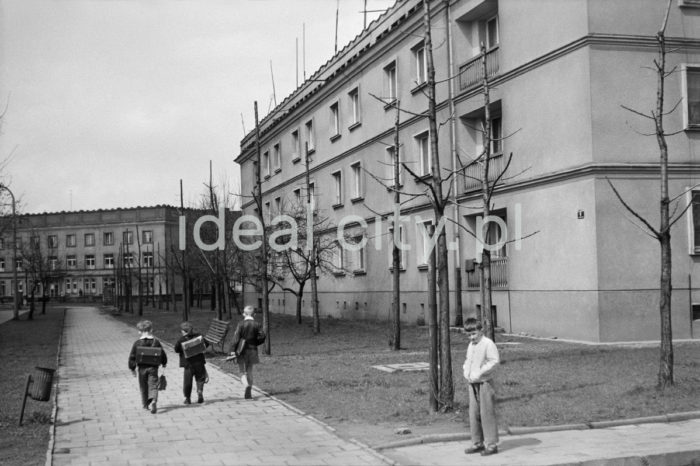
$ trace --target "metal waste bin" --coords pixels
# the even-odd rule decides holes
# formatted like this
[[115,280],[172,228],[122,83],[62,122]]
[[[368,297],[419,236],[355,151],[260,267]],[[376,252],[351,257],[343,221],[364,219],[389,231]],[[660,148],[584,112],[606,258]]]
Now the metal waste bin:
[[35,372],[32,377],[32,381],[30,395],[32,399],[39,401],[48,401],[50,398],[53,379],[55,369],[46,368],[35,366]]

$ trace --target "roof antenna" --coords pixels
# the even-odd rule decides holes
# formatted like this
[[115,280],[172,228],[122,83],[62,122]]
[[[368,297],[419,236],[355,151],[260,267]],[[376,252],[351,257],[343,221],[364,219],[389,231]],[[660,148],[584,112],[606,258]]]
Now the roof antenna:
[[243,133],[244,135],[247,134],[245,128],[245,126],[243,114],[242,112],[240,115],[241,116],[241,120]]
[[270,59],[270,67],[272,84],[273,96],[274,103],[275,107],[277,106],[276,97],[275,85],[274,78],[273,70],[272,66],[272,62]]
[[339,7],[339,0],[337,0],[336,12],[335,31],[335,53],[337,53],[338,49],[338,27]]
[[305,23],[303,23],[302,40],[302,59],[303,77],[304,81],[306,81],[306,77],[305,56]]

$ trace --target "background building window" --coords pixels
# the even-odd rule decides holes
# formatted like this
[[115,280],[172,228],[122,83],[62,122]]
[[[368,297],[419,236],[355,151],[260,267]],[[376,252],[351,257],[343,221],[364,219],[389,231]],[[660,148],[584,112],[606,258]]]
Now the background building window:
[[385,102],[389,104],[393,103],[397,98],[397,74],[396,63],[395,61],[387,65],[384,69],[384,94]]
[[333,205],[336,206],[342,205],[343,201],[343,188],[342,173],[339,171],[332,173],[333,178],[334,188],[334,194]]
[[333,138],[340,135],[340,125],[339,106],[337,101],[330,106],[331,130],[331,138]]
[[76,235],[74,234],[69,234],[67,235],[66,236],[66,246],[69,247],[76,247]]
[[360,109],[359,92],[359,88],[355,88],[349,92],[349,96],[351,109],[351,118],[350,127],[354,127],[356,125],[360,123],[361,119]]
[[425,48],[423,44],[421,44],[414,49],[414,53],[415,69],[416,73],[415,77],[416,81],[416,84],[421,84],[427,81],[427,66]]
[[151,230],[144,230],[142,233],[142,240],[144,244],[152,244],[153,242],[153,231]]
[[93,255],[86,255],[85,258],[85,267],[88,269],[95,269],[95,256]]
[[359,161],[351,165],[352,175],[352,199],[358,199],[362,198],[364,194],[363,189],[363,174],[361,164]]
[[103,258],[104,264],[104,268],[110,269],[114,268],[114,255],[111,253],[107,253],[109,254],[104,254]]
[[314,133],[313,120],[309,120],[305,125],[306,133],[306,137],[307,149],[310,153],[315,150],[315,138]]
[[95,238],[94,233],[88,233],[84,235],[84,243],[86,247],[91,247],[95,245]]
[[133,232],[128,230],[124,232],[123,233],[123,240],[124,244],[128,244],[129,245],[133,244]]
[[103,244],[106,245],[113,245],[114,243],[114,236],[113,232],[104,232],[103,235]]
[[420,166],[420,175],[425,176],[431,174],[432,166],[432,160],[430,148],[429,137],[429,132],[425,132],[415,137],[418,151],[418,158]]
[[696,129],[700,128],[700,66],[685,66],[683,69],[683,75],[685,83],[683,90],[686,105],[684,109],[685,125],[685,129]]

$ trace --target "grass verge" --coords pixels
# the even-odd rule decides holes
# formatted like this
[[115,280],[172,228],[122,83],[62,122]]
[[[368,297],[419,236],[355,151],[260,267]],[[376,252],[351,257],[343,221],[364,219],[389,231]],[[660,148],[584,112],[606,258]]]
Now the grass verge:
[[[261,364],[256,368],[255,383],[259,388],[332,426],[343,436],[355,438],[372,446],[419,435],[466,431],[467,390],[461,371],[468,343],[466,336],[456,332],[451,333],[453,372],[455,387],[454,410],[439,414],[429,412],[427,372],[383,372],[371,366],[428,361],[428,336],[426,327],[406,326],[402,329],[402,351],[389,350],[390,324],[326,319],[322,321],[320,335],[313,335],[310,318],[298,325],[292,315],[272,315],[271,323],[272,356],[261,355]],[[658,360],[658,347],[599,346],[500,336],[497,340],[502,361],[497,380],[498,413],[500,426],[539,426],[641,417],[676,412],[700,410],[700,342],[675,343],[675,387],[662,392],[655,389]],[[156,335],[172,344],[179,335],[180,313],[147,309],[143,315],[154,322]],[[215,314],[210,311],[194,310],[190,320],[200,332],[204,333]],[[223,356],[209,356],[209,361],[226,371],[238,373],[234,364],[222,362]],[[141,317],[123,313],[117,318],[134,325]],[[408,427],[412,434],[399,436],[393,432],[399,427]]]
[[0,352],[3,362],[3,375],[0,379],[0,391],[3,395],[0,399],[0,465],[45,465],[53,401],[39,402],[28,396],[22,426],[18,426],[20,411],[28,374],[33,374],[35,366],[56,369],[58,346],[63,325],[64,307],[48,307],[46,313],[35,312],[33,320],[8,321],[0,325]]

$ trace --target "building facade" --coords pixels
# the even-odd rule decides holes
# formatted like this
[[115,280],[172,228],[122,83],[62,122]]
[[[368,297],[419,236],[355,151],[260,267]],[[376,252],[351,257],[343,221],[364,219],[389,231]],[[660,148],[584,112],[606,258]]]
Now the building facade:
[[[427,259],[430,248],[422,227],[435,219],[419,178],[430,175],[431,157],[438,156],[446,174],[454,173],[442,187],[451,190],[453,202],[446,213],[453,317],[459,293],[463,315],[475,314],[481,302],[478,286],[480,251],[475,237],[481,223],[480,166],[469,164],[483,149],[482,127],[486,114],[482,87],[481,44],[486,48],[485,62],[491,88],[489,110],[494,174],[508,166],[492,198],[492,248],[496,323],[507,331],[595,342],[659,340],[659,242],[646,235],[616,197],[612,184],[630,206],[653,225],[659,224],[659,150],[650,121],[624,107],[646,113],[656,105],[656,34],[664,19],[666,3],[655,0],[602,1],[458,0],[431,2],[431,24],[438,121],[438,152],[433,154],[429,142],[426,89],[427,68],[422,1],[408,0],[397,2],[290,95],[260,123],[263,214],[270,219],[290,205],[303,201],[310,186],[316,207],[352,234],[365,238],[364,248],[338,253],[341,272],[319,278],[321,315],[363,319],[388,320],[391,306],[391,228],[393,211],[392,171],[397,102],[399,107],[399,158],[404,165],[399,183],[402,193],[400,238],[410,249],[402,252],[401,287],[401,316],[408,324],[425,319],[427,308]],[[700,234],[700,187],[700,1],[673,0],[665,32],[668,45],[665,97],[668,113],[669,190],[679,213],[689,206],[687,213],[672,229],[674,338],[700,337]],[[253,192],[255,182],[256,138],[254,131],[244,137],[236,162],[241,166],[242,192]],[[294,312],[293,296],[276,290],[269,296],[271,312]],[[305,153],[308,146],[310,185],[306,183]],[[244,213],[254,213],[254,204],[243,205]],[[309,312],[311,302],[307,295],[303,308]]]
[[19,215],[17,219],[17,262],[13,263],[14,254],[12,217],[2,217],[2,235],[0,239],[0,297],[13,297],[15,266],[18,279],[18,292],[25,296],[30,293],[32,281],[38,281],[35,296],[47,295],[51,298],[73,298],[100,299],[113,296],[116,286],[123,286],[118,277],[118,271],[128,270],[133,275],[140,271],[143,283],[141,287],[132,280],[131,295],[168,295],[171,285],[181,294],[182,282],[180,276],[168,272],[168,255],[174,250],[178,251],[178,226],[180,211],[172,206],[160,206],[101,210],[31,214]]

